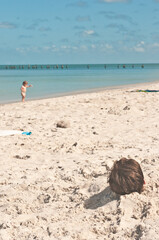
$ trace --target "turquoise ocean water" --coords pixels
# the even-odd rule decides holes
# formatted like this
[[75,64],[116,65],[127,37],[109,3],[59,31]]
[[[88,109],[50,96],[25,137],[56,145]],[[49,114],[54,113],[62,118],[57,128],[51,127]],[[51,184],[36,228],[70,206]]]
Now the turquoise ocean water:
[[116,86],[139,83],[146,82],[151,82],[159,80],[159,64],[71,64],[73,65],[67,64],[69,65],[0,65],[0,103],[4,103],[17,101],[21,101],[20,88],[24,80],[28,81],[28,83],[33,85],[33,88],[27,89],[27,99],[35,99],[51,97],[57,96],[59,94],[66,94],[78,91],[89,90],[93,89],[104,88],[112,86]]

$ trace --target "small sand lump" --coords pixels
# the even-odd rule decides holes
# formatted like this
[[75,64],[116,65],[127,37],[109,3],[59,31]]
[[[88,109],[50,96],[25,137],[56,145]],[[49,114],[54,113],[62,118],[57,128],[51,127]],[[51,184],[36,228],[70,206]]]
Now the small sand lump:
[[66,128],[70,127],[70,123],[67,121],[60,120],[62,121],[58,121],[56,125],[58,128]]

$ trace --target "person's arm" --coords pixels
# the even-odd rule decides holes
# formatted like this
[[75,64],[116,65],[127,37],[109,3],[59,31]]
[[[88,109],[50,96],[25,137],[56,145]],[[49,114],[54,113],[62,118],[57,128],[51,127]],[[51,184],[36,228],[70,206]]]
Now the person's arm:
[[27,87],[32,87],[32,85],[29,85],[25,87],[29,88]]

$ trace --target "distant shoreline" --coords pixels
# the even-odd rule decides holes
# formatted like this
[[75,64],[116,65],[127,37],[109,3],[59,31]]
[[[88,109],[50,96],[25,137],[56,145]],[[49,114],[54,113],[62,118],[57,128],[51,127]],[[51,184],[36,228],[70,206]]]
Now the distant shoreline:
[[[39,98],[31,98],[26,100],[26,102],[30,102],[35,101],[44,100],[58,98],[68,96],[70,96],[84,94],[94,93],[103,92],[110,90],[124,89],[128,90],[132,88],[136,88],[140,87],[144,88],[153,84],[155,84],[159,83],[159,80],[154,80],[156,81],[150,82],[130,84],[114,86],[110,86],[102,88],[96,88],[83,90],[79,91],[75,91],[62,93],[58,93],[44,97]],[[22,101],[9,101],[7,102],[0,102],[0,106],[3,105],[13,104],[21,102]]]

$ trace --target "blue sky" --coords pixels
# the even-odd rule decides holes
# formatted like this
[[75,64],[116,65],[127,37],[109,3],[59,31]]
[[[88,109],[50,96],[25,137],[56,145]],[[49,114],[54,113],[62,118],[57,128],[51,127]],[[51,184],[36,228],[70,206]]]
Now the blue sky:
[[159,0],[57,0],[29,0],[25,1],[21,0],[0,0],[0,64],[48,64],[91,63],[159,63]]

